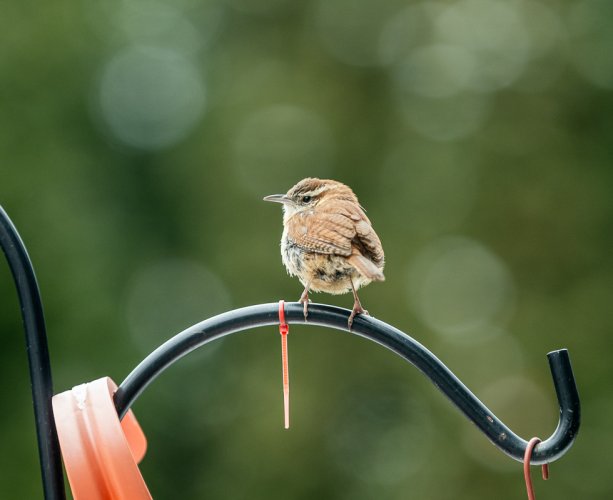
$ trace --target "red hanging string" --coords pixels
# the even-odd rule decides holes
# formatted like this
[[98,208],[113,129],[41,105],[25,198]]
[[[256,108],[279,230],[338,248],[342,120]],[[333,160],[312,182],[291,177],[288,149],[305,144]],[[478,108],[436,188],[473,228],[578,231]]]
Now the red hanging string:
[[288,357],[287,336],[289,332],[289,325],[285,322],[284,301],[280,299],[279,304],[279,331],[281,335],[282,349],[283,396],[284,396],[284,423],[285,429],[289,429],[289,378]]
[[[528,498],[530,500],[535,500],[535,496],[531,478],[530,473],[530,466],[531,458],[533,451],[534,447],[541,441],[538,437],[533,437],[528,443],[524,456],[524,475]],[[549,477],[549,469],[548,464],[542,464],[542,478],[546,481]]]

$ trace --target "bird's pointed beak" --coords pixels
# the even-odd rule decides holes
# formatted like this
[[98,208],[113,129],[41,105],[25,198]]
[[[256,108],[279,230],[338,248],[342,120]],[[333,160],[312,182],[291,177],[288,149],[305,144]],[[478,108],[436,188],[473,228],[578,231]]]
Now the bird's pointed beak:
[[264,201],[267,201],[281,203],[288,203],[292,200],[289,198],[284,194],[272,194],[274,195],[269,195],[263,198]]

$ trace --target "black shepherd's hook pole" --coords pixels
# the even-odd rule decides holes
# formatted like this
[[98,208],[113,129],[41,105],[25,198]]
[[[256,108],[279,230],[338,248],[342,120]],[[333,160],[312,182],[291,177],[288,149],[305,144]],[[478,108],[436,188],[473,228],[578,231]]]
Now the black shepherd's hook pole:
[[[522,461],[528,442],[514,433],[491,412],[444,364],[422,345],[396,328],[374,318],[361,315],[356,317],[350,332],[374,341],[388,348],[420,369],[498,448],[517,461]],[[159,347],[137,366],[120,385],[115,395],[115,405],[121,419],[142,391],[164,370],[184,355],[208,342],[229,334],[259,326],[278,324],[278,303],[251,306],[224,313],[197,324],[178,334]],[[552,462],[562,456],[572,445],[580,426],[580,407],[579,398],[567,350],[563,349],[548,353],[549,362],[560,409],[559,423],[552,436],[540,443],[532,454],[531,463],[537,465]],[[310,304],[307,324],[325,326],[346,331],[350,310],[318,304]],[[290,303],[285,305],[285,315],[287,323],[305,323],[302,304]]]
[[[0,245],[5,254],[14,278],[19,296],[25,331],[44,493],[46,500],[63,500],[65,495],[60,449],[53,417],[51,401],[53,393],[50,363],[41,298],[32,265],[22,241],[5,211],[0,206]],[[372,317],[360,315],[354,321],[351,333],[370,339],[388,348],[418,368],[500,449],[515,460],[522,461],[528,443],[509,429],[437,358],[421,344],[399,330]],[[278,324],[278,303],[252,306],[224,313],[197,324],[178,334],[159,347],[137,366],[120,385],[114,397],[116,410],[122,419],[135,400],[158,375],[181,357],[210,341],[226,335],[259,326]],[[573,443],[580,426],[580,402],[567,350],[563,349],[548,353],[549,362],[560,409],[558,426],[552,435],[535,447],[531,460],[534,465],[549,463],[561,457]],[[313,303],[309,308],[308,324],[330,327],[346,331],[349,310]],[[305,323],[302,304],[291,303],[285,305],[285,315],[287,323]]]
[[17,231],[4,209],[0,205],[0,244],[5,254],[14,279],[19,297],[25,332],[35,418],[44,493],[46,500],[57,500],[65,498],[64,482],[59,444],[52,411],[53,388],[43,309],[37,282],[32,265],[24,245]]

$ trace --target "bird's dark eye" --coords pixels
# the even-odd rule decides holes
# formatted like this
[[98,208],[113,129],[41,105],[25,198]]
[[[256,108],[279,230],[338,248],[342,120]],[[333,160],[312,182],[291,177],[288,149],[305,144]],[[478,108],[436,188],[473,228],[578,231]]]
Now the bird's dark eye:
[[303,196],[302,198],[302,202],[307,203],[309,203],[312,199],[312,197],[307,195],[308,196]]

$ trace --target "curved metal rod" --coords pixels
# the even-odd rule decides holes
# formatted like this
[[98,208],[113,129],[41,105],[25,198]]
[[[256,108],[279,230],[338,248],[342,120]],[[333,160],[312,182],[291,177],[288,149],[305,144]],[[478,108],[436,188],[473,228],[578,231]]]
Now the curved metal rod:
[[[446,366],[421,344],[399,330],[372,317],[360,315],[355,318],[351,333],[370,339],[388,348],[417,367],[499,448],[513,459],[522,462],[527,442],[513,432],[494,415]],[[184,355],[208,342],[226,335],[258,326],[278,324],[278,303],[251,306],[227,312],[201,322],[174,336],[154,351],[133,370],[120,385],[115,395],[115,405],[120,418],[124,416],[135,400],[152,381],[168,367]],[[572,445],[580,426],[580,402],[567,350],[561,349],[548,354],[551,371],[560,408],[560,416],[558,425],[552,436],[540,443],[533,452],[531,463],[537,465],[552,462],[561,457]],[[310,304],[307,324],[332,327],[341,330],[347,330],[348,310],[322,304]],[[291,323],[305,323],[301,304],[290,303],[285,306],[286,322]]]
[[53,390],[50,361],[42,303],[38,286],[33,267],[21,238],[4,209],[0,205],[0,245],[5,254],[14,279],[19,297],[25,333],[35,419],[44,494],[47,500],[64,499],[65,495],[63,474],[59,444],[52,411],[51,401]]

